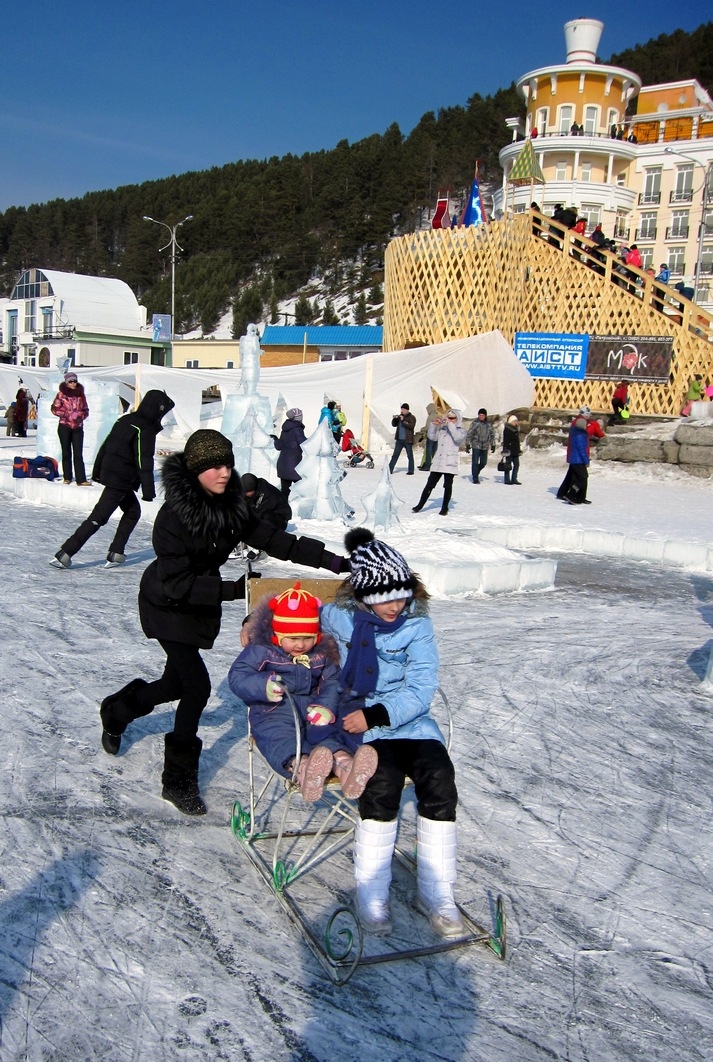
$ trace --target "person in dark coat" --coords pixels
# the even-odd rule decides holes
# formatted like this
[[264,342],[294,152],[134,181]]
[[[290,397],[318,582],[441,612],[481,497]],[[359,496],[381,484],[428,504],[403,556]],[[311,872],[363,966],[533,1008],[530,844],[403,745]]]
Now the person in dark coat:
[[282,560],[339,573],[349,568],[346,559],[327,551],[322,541],[289,535],[251,513],[235,464],[231,442],[216,430],[202,429],[189,436],[184,452],[168,456],[162,470],[165,501],[156,518],[152,539],[156,557],[143,574],[139,594],[139,616],[146,638],[158,640],[167,658],[161,679],[148,683],[139,677],[101,702],[102,748],[113,756],[119,752],[122,733],[134,719],[150,714],[157,705],[178,700],[172,732],[166,734],[162,796],[187,815],[202,815],[207,811],[198,788],[198,767],[202,744],[197,735],[200,718],[211,692],[210,678],[199,650],[211,648],[220,630],[223,603],[241,599],[245,593],[245,579],[221,579],[220,569],[240,541]]
[[504,484],[509,485],[520,485],[518,478],[521,449],[519,431],[519,424],[517,416],[513,414],[509,417],[504,427],[502,444],[503,454],[508,454],[512,465],[511,472],[504,472]]
[[155,499],[154,460],[156,435],[162,430],[162,419],[174,406],[174,402],[164,391],[150,390],[141,401],[137,410],[120,418],[113,426],[96,455],[92,478],[102,483],[105,489],[89,516],[60,548],[50,563],[55,567],[67,568],[71,566],[72,558],[99,529],[106,524],[118,507],[123,513],[116,528],[107,556],[107,565],[124,564],[126,544],[140,518],[141,508],[135,492],[141,489],[144,502]]
[[280,437],[273,436],[275,448],[280,452],[277,463],[277,473],[281,482],[282,492],[287,499],[293,483],[302,479],[295,469],[302,459],[302,447],[306,439],[303,422],[302,410],[297,407],[287,410],[285,422],[282,427]]
[[15,435],[24,438],[27,436],[27,425],[29,414],[29,403],[26,388],[20,387],[16,394],[14,413],[14,419]]
[[414,475],[413,443],[416,424],[416,418],[410,411],[409,403],[404,402],[401,406],[400,412],[392,418],[392,425],[395,429],[395,446],[389,464],[389,470],[392,474],[402,450],[406,451],[408,466],[407,475]]
[[264,520],[281,530],[286,530],[288,524],[292,517],[292,510],[283,492],[263,478],[259,478],[250,473],[245,473],[241,478],[243,487],[250,509],[259,519]]

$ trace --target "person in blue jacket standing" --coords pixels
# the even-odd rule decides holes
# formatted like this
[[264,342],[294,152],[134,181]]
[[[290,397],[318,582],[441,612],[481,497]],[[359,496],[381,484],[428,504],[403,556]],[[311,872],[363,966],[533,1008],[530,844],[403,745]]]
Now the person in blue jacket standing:
[[589,455],[589,443],[586,417],[581,416],[574,419],[569,429],[568,448],[568,462],[570,466],[570,488],[564,499],[570,504],[588,504],[587,498]]

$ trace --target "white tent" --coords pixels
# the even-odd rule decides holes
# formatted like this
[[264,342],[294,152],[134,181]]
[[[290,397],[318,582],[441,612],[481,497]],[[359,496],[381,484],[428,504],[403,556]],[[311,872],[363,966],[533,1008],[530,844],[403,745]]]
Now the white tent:
[[[432,387],[440,394],[461,396],[464,416],[473,417],[483,405],[491,415],[502,414],[514,408],[531,406],[534,396],[534,381],[499,331],[410,350],[370,354],[346,361],[303,364],[261,370],[258,392],[269,397],[274,411],[296,406],[302,409],[308,434],[315,428],[323,403],[331,398],[341,403],[349,427],[366,448],[393,440],[391,421],[403,402],[408,402],[420,429],[425,423],[427,406],[433,401]],[[205,425],[207,411],[211,413],[214,428],[223,408],[201,408],[200,392],[212,385],[219,387],[222,397],[240,390],[240,370],[190,370],[141,365],[131,365],[90,369],[76,368],[81,381],[95,377],[121,382],[123,390],[134,387],[140,396],[152,388],[164,389],[176,402],[176,426],[170,433],[171,441]],[[14,398],[20,377],[35,395],[38,388],[54,392],[61,378],[56,370],[26,370],[18,366],[0,366],[0,399],[6,404]]]

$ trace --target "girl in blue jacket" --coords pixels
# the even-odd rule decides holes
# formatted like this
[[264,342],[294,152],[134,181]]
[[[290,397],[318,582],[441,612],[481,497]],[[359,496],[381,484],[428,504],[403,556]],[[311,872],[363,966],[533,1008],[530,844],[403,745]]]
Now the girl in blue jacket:
[[350,556],[351,575],[341,588],[335,602],[322,608],[322,630],[335,638],[340,652],[343,726],[348,733],[359,734],[378,751],[378,766],[359,800],[360,819],[355,834],[354,856],[357,912],[366,931],[385,934],[392,928],[389,900],[392,856],[396,839],[400,802],[406,776],[413,781],[417,799],[417,838],[418,844],[417,905],[441,936],[461,935],[465,928],[452,894],[456,876],[456,815],[457,795],[454,770],[441,732],[430,715],[430,705],[438,684],[438,657],[432,623],[428,615],[428,592],[399,552],[376,539],[368,529],[358,527],[348,532],[344,541]]

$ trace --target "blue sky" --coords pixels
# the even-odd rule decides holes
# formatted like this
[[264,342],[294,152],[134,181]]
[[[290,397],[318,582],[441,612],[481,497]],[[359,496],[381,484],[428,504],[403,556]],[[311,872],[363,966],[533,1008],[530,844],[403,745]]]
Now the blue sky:
[[531,3],[517,0],[504,4],[444,5],[423,0],[211,0],[174,0],[160,5],[153,0],[122,0],[107,4],[86,0],[34,0],[29,9],[14,8],[14,18],[5,20],[0,119],[0,210],[207,168],[238,160],[332,148],[341,138],[353,142],[396,123],[407,134],[426,111],[465,103],[473,93],[491,94],[534,67],[565,61],[563,22],[583,15],[606,23],[598,52],[602,58],[677,28],[692,30],[710,17],[710,6],[698,1],[681,5],[653,0]]

